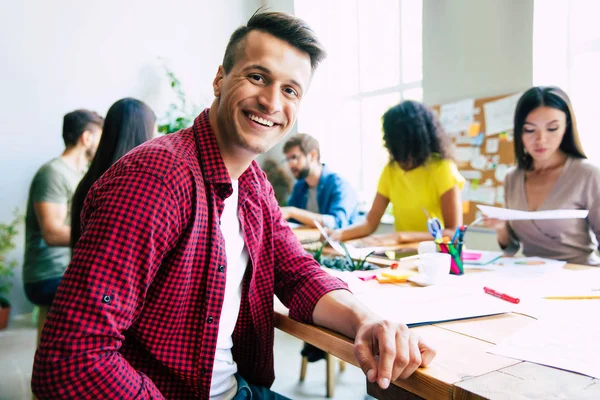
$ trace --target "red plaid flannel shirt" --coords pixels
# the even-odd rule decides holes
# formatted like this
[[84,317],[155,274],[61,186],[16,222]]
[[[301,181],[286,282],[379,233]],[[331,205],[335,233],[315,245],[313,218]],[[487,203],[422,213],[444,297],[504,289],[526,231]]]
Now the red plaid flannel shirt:
[[[35,359],[32,388],[39,399],[92,399],[208,398],[220,316],[224,297],[226,260],[224,239],[218,226],[224,199],[232,193],[230,177],[223,162],[205,109],[196,120],[193,127],[146,143],[125,156],[100,178],[87,197],[82,214],[83,235],[74,250],[73,257],[59,288],[47,321]],[[311,323],[313,310],[320,297],[331,290],[346,289],[345,284],[320,270],[317,263],[306,253],[282,218],[271,185],[254,161],[239,179],[239,216],[250,261],[243,283],[240,311],[233,337],[233,355],[240,373],[250,382],[270,387],[274,379],[273,358],[274,328],[273,295],[277,295],[290,310],[290,317]]]

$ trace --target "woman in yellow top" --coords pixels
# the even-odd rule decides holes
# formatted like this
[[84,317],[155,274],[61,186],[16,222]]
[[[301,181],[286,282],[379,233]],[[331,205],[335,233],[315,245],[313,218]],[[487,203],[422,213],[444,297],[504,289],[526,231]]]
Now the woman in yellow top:
[[461,190],[465,182],[451,158],[451,142],[432,111],[423,104],[413,101],[405,101],[385,112],[383,116],[383,138],[391,159],[382,172],[373,204],[364,222],[333,232],[333,238],[337,240],[348,240],[367,236],[375,232],[388,205],[391,201],[395,220],[395,233],[368,237],[363,244],[370,245],[384,245],[433,239],[427,228],[427,216],[424,210],[439,219],[445,228],[444,235],[452,236],[456,228],[462,224],[462,213]]

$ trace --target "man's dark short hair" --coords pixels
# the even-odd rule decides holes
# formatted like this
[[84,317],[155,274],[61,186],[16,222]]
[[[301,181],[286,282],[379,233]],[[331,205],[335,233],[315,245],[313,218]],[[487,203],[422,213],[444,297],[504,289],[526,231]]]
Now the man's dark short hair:
[[231,36],[224,55],[223,66],[226,74],[229,73],[237,61],[243,42],[250,31],[256,30],[267,33],[277,38],[286,42],[310,56],[312,72],[326,56],[326,52],[317,38],[313,30],[302,20],[286,13],[278,12],[262,12],[259,10],[250,18],[246,25],[238,28]]
[[83,109],[79,109],[66,114],[63,119],[63,139],[66,147],[68,147],[76,145],[83,132],[90,129],[90,125],[95,125],[102,129],[104,121],[100,115],[95,112]]
[[308,155],[311,151],[316,150],[317,154],[317,161],[320,161],[320,149],[319,142],[313,137],[307,134],[302,133],[298,133],[288,139],[285,143],[283,148],[283,152],[286,153],[291,150],[295,147],[299,147],[301,152],[305,155]]

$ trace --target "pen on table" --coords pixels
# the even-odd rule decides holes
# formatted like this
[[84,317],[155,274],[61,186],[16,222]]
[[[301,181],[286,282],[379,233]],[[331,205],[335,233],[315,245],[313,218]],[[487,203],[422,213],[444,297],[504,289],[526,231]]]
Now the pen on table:
[[600,299],[600,295],[577,295],[575,296],[548,296],[544,297],[544,299],[557,300],[581,300],[596,299]]
[[482,288],[484,289],[485,293],[489,294],[514,304],[518,304],[521,300],[518,298],[513,297],[503,293],[498,292],[490,288],[486,287]]
[[458,238],[459,238],[460,231],[461,227],[457,227],[455,232],[451,240],[451,243],[456,243]]

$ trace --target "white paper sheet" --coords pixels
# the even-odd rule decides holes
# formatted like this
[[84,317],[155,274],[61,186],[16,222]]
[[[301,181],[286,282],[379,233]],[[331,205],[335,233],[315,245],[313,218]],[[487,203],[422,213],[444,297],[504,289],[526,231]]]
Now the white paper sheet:
[[478,150],[477,152],[474,147],[457,147],[455,150],[455,154],[456,160],[459,164],[464,163],[469,163],[473,157],[479,155],[479,154]]
[[467,288],[459,284],[462,277],[449,276],[448,284],[423,287],[407,287],[395,285],[373,285],[372,289],[355,295],[356,297],[381,317],[390,321],[410,325],[424,324],[510,312],[515,308],[513,304],[504,301],[500,301],[495,297],[485,294],[481,288]]
[[496,139],[488,138],[486,142],[486,153],[491,154],[497,153],[499,149],[499,139]]
[[596,315],[583,315],[570,321],[563,318],[549,318],[537,321],[524,328],[489,350],[490,353],[512,358],[536,363],[579,373],[600,379],[600,325],[600,321]]
[[468,131],[470,125],[473,121],[474,103],[474,99],[468,99],[454,103],[445,104],[440,107],[440,123],[448,134],[455,135],[462,131]]
[[491,205],[495,204],[496,196],[496,187],[481,187],[481,186],[476,189],[471,188],[468,192],[468,200]]
[[588,214],[588,210],[548,210],[532,212],[509,209],[489,206],[477,205],[477,207],[481,210],[483,214],[490,218],[496,218],[502,220],[536,220],[559,219],[575,219],[586,218]]
[[496,101],[490,102],[484,104],[484,111],[486,131],[487,136],[514,129],[513,128],[514,121],[513,121],[516,105],[522,93],[519,93]]
[[470,180],[476,179],[478,180],[482,179],[482,173],[481,171],[473,170],[464,170],[466,171],[461,171],[460,173],[465,179]]

